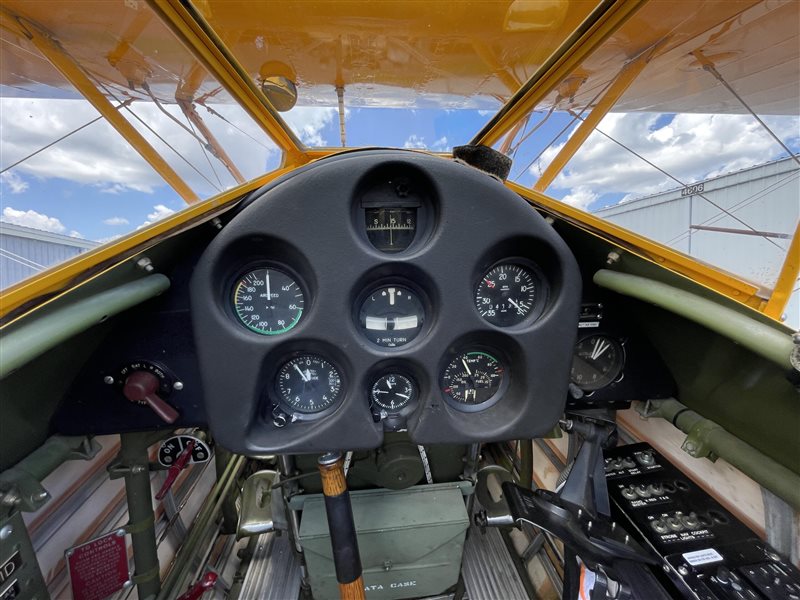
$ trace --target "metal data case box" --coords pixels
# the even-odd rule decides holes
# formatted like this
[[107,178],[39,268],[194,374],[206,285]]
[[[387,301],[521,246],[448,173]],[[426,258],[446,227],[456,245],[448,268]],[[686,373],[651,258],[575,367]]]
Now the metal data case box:
[[[367,600],[387,600],[436,595],[456,584],[459,576],[465,536],[469,521],[462,490],[463,484],[450,483],[419,486],[396,491],[382,489],[351,492],[353,511],[363,569]],[[305,498],[301,519],[300,540],[305,554],[311,586],[315,600],[337,600],[339,595],[323,498],[320,494]]]

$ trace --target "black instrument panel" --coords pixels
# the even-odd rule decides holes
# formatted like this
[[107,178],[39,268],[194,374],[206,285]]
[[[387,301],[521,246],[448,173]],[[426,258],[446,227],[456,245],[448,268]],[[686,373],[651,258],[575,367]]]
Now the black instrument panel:
[[[207,417],[213,434],[224,447],[245,454],[377,447],[385,430],[406,429],[415,443],[460,443],[533,437],[549,430],[563,412],[580,297],[580,274],[571,252],[543,218],[500,182],[473,168],[421,154],[397,151],[365,151],[328,159],[250,199],[208,246],[195,267],[190,291],[192,319]],[[267,289],[267,273],[274,274],[287,289]]]
[[[53,430],[66,434],[93,434],[206,425],[222,447],[244,454],[371,448],[382,444],[384,432],[405,430],[416,444],[485,442],[538,436],[550,430],[564,410],[581,296],[580,273],[572,253],[554,229],[522,199],[493,178],[475,168],[419,153],[375,150],[347,153],[304,167],[250,195],[222,218],[222,228],[196,227],[162,245],[169,262],[153,257],[173,283],[168,293],[116,318],[108,335],[79,374],[56,414]],[[179,415],[171,424],[141,403],[126,400],[127,377],[144,361],[166,374],[156,393]]]

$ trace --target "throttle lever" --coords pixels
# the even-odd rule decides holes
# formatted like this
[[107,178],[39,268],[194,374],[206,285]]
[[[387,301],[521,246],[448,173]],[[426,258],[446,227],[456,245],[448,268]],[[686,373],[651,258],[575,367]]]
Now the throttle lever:
[[175,482],[180,473],[186,466],[191,458],[196,443],[194,439],[191,439],[170,467],[165,481],[155,496],[155,500],[162,500]]
[[217,573],[209,571],[198,581],[187,590],[183,595],[179,596],[178,600],[197,600],[208,590],[214,587],[218,578]]

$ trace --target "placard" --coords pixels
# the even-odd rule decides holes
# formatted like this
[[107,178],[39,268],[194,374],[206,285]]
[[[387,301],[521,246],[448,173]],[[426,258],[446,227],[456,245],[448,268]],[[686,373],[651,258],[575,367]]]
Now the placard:
[[74,600],[101,600],[131,584],[130,579],[125,531],[121,529],[101,536],[81,545],[69,549],[65,552]]

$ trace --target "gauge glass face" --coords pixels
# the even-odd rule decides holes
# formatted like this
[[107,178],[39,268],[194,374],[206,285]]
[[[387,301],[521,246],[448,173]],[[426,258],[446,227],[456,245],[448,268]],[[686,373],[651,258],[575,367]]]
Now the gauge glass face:
[[507,327],[515,325],[523,321],[533,310],[536,297],[536,288],[534,275],[530,269],[521,265],[512,263],[504,263],[496,266],[485,273],[478,285],[475,295],[475,305],[482,318],[490,323],[502,327]]
[[342,389],[342,382],[340,374],[331,363],[319,356],[310,354],[299,356],[288,361],[278,370],[276,385],[276,389],[281,400],[295,411],[308,414],[320,412],[333,405],[341,395]]
[[417,225],[417,208],[385,208],[369,208],[365,210],[366,230],[368,238],[375,248],[383,252],[390,253],[399,252],[406,249],[414,239]]
[[412,380],[406,376],[394,373],[390,373],[382,376],[375,381],[370,390],[370,397],[374,405],[390,413],[399,411],[417,398],[417,390],[416,386]]
[[572,383],[586,391],[594,391],[606,386],[616,380],[624,365],[624,355],[622,347],[617,341],[605,335],[595,334],[581,339],[575,347],[570,375]]
[[304,295],[297,282],[285,272],[271,268],[260,268],[251,271],[239,279],[235,287],[233,297],[234,311],[242,323],[249,329],[263,335],[277,335],[285,333],[295,327],[302,317],[304,305]]
[[386,285],[378,288],[368,295],[362,304],[359,314],[359,321],[363,334],[372,342],[383,347],[400,347],[410,342],[420,333],[424,320],[424,310],[421,300],[413,291],[406,287],[398,285]]
[[455,402],[469,406],[480,405],[492,399],[499,391],[505,375],[505,369],[498,359],[488,353],[480,351],[473,351],[458,355],[448,364],[441,378],[442,389],[445,394]]

